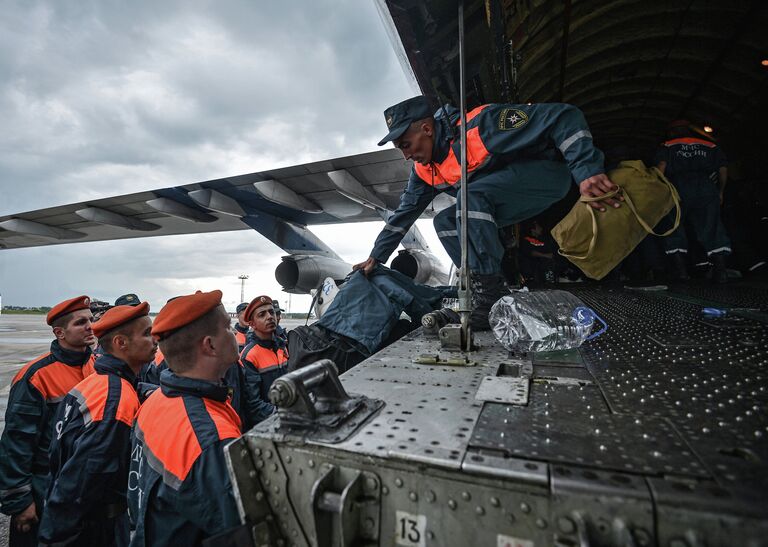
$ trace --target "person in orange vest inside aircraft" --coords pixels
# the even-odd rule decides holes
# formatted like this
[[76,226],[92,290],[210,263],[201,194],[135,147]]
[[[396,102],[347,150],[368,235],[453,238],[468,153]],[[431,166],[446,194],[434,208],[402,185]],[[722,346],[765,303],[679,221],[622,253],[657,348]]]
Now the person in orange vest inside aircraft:
[[93,357],[91,346],[96,339],[93,331],[89,297],[84,295],[61,302],[47,313],[46,322],[52,329],[55,339],[51,344],[49,352],[33,360],[20,369],[12,380],[5,418],[5,426],[0,443],[0,511],[11,516],[9,546],[37,545],[38,526],[48,485],[49,467],[49,448],[54,429],[53,419],[59,406],[67,393],[93,371]]
[[[469,241],[468,262],[473,285],[473,309],[470,320],[474,330],[489,330],[488,314],[492,305],[509,291],[501,267],[504,250],[498,230],[536,216],[564,197],[572,184],[577,184],[581,195],[600,198],[589,206],[604,211],[607,206],[620,207],[621,197],[602,196],[618,188],[605,174],[604,156],[593,144],[592,135],[582,112],[570,104],[537,104],[485,104],[474,109],[466,115],[466,134],[468,193],[467,209]],[[460,225],[458,191],[462,171],[460,163],[461,136],[458,131],[461,113],[450,105],[435,111],[426,96],[417,96],[387,108],[384,113],[388,133],[378,144],[393,142],[407,160],[414,161],[409,181],[401,197],[399,206],[388,218],[367,260],[353,266],[368,275],[377,264],[386,262],[411,227],[439,192],[445,192],[458,197],[457,205],[441,210],[434,218],[436,232],[455,266],[461,267]]]
[[731,253],[731,242],[721,219],[720,210],[727,181],[727,160],[721,148],[715,142],[697,137],[688,120],[675,120],[668,125],[668,140],[662,144],[657,154],[657,167],[675,186],[679,192],[682,212],[681,223],[677,230],[664,240],[667,255],[671,258],[676,280],[688,280],[685,256],[688,252],[688,238],[686,234],[686,227],[693,233],[706,252],[713,265],[713,282],[722,283],[727,281],[726,259]]

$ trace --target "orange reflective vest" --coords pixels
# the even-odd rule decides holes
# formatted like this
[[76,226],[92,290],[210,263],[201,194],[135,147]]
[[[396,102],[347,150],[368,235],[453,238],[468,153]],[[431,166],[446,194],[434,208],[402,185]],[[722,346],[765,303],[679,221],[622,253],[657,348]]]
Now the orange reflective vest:
[[257,343],[254,343],[244,350],[244,356],[243,360],[251,364],[262,374],[278,369],[282,365],[287,362],[288,358],[287,351],[282,348],[270,349]]
[[[450,147],[447,156],[442,162],[425,165],[420,163],[414,163],[414,169],[419,178],[428,184],[435,186],[446,184],[453,186],[461,180],[461,167],[459,159],[454,152],[453,147]],[[486,164],[490,154],[480,136],[479,125],[470,123],[483,111],[490,105],[483,105],[474,109],[467,114],[467,131],[466,135],[467,149],[467,172],[470,173]],[[459,120],[456,125],[460,124]]]
[[246,370],[246,382],[258,388],[261,397],[264,401],[268,401],[268,392],[274,380],[287,372],[288,355],[286,350],[271,340],[272,347],[267,347],[256,341],[249,344],[245,347],[241,355],[241,361]]

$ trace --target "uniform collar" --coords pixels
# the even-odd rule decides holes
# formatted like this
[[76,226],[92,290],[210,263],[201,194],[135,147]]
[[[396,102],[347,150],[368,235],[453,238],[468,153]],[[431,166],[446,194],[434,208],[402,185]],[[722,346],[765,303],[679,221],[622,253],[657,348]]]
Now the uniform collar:
[[270,339],[262,339],[257,336],[254,336],[254,342],[258,345],[267,349],[273,350],[277,350],[280,346],[274,333]]
[[234,325],[235,330],[243,334],[247,333],[249,328],[250,327],[242,327],[239,323],[235,323],[235,327]]
[[114,374],[126,380],[135,387],[137,384],[137,377],[127,363],[108,353],[104,353],[98,357],[94,365],[96,372],[104,374]]
[[[434,116],[434,136],[432,158],[432,163],[441,164],[448,155],[451,145],[454,140],[453,135],[449,135],[449,123],[452,128],[459,118],[459,111],[454,107],[445,104],[445,113],[443,108],[438,109]],[[446,124],[445,118],[446,113],[448,116],[448,124]]]
[[204,380],[178,376],[169,369],[165,369],[160,375],[160,385],[163,394],[169,397],[178,397],[186,394],[198,397],[212,399],[220,402],[224,402],[231,397],[232,389],[224,383],[215,384]]
[[50,347],[50,350],[56,360],[70,366],[82,366],[89,360],[92,354],[90,347],[87,347],[85,352],[79,352],[67,349],[62,347],[57,340],[53,340]]

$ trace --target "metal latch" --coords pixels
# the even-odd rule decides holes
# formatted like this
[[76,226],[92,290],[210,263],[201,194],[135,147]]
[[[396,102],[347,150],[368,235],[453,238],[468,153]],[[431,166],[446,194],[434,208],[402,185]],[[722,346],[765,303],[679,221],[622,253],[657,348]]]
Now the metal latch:
[[364,422],[384,405],[383,401],[359,395],[351,395],[347,393],[339,380],[335,364],[330,360],[324,359],[286,374],[274,381],[269,391],[270,402],[278,408],[278,422],[269,422],[269,426],[274,433],[331,443],[341,442],[347,438]]
[[466,356],[443,358],[438,354],[423,354],[413,359],[414,364],[436,365],[453,366],[476,366],[479,362],[469,360]]
[[473,341],[472,331],[468,326],[466,329],[460,324],[447,324],[439,330],[439,338],[442,349],[450,351],[467,351],[466,347],[472,349],[474,345]]
[[457,313],[449,309],[441,309],[424,315],[421,320],[424,334],[428,336],[438,335],[442,349],[450,351],[466,351],[468,348],[473,350],[473,338],[471,329],[467,326],[466,330],[459,322],[461,319]]
[[345,547],[364,544],[378,544],[380,532],[380,481],[375,474],[354,469],[344,468],[327,463],[322,466],[320,475],[313,485],[310,496],[314,521],[315,536],[318,547]]

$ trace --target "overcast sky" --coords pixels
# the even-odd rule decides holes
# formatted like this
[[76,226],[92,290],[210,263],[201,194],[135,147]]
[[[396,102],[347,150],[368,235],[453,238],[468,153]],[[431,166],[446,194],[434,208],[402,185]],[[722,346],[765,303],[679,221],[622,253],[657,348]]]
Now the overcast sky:
[[[372,0],[198,1],[128,2],[85,0],[73,2],[19,0],[3,2],[0,24],[0,216],[62,204],[194,182],[370,151],[386,131],[382,109],[414,94],[392,49]],[[158,310],[168,297],[198,290],[222,289],[226,306],[232,310],[240,298],[239,274],[247,274],[246,299],[267,293],[286,301],[272,272],[284,252],[253,230],[217,234],[160,237],[0,251],[0,289],[4,305],[50,305],[79,293],[109,301],[126,292],[135,292]],[[312,229],[350,263],[365,260],[382,223],[356,225],[352,239],[348,227],[329,226]],[[418,221],[432,248],[447,262],[429,221]],[[309,299],[293,297],[293,311],[307,310]]]

